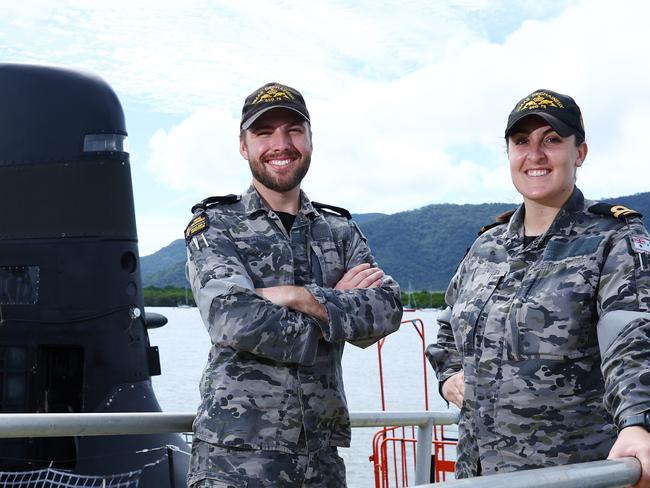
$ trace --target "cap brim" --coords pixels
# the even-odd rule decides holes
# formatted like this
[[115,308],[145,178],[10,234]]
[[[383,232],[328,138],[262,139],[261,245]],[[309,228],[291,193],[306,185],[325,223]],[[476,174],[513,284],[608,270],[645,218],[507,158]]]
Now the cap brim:
[[553,115],[545,111],[530,110],[518,114],[510,120],[505,132],[505,137],[508,137],[509,135],[520,121],[524,118],[530,116],[538,116],[545,120],[560,136],[565,137],[578,133],[578,130],[566,124]]
[[266,113],[272,110],[279,109],[287,109],[295,112],[299,114],[305,121],[309,122],[310,120],[308,116],[299,110],[292,106],[285,105],[281,104],[277,104],[264,108],[254,114],[246,120],[241,123],[241,129],[245,130],[249,129],[254,122],[261,116]]

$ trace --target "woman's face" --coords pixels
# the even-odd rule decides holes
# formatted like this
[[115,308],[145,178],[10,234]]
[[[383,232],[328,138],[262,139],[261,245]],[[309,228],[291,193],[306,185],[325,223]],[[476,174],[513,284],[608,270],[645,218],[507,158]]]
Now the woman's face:
[[514,185],[525,201],[560,209],[574,190],[576,168],[581,166],[587,154],[587,145],[583,143],[576,147],[574,135],[562,138],[543,118],[536,116],[528,116],[521,120],[508,137],[508,154],[512,180]]

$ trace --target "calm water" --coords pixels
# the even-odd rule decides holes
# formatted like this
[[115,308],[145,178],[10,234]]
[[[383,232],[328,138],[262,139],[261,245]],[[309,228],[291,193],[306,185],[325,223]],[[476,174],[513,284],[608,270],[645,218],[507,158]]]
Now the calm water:
[[[153,378],[154,389],[163,410],[170,412],[195,412],[199,402],[198,384],[208,356],[210,342],[197,309],[162,308],[148,307],[149,311],[164,314],[170,322],[162,328],[149,331],[151,344],[159,347],[163,375]],[[382,349],[386,410],[425,410],[423,367],[421,356],[422,340],[411,323],[401,325],[401,329],[387,338]],[[344,383],[350,411],[381,411],[381,401],[377,344],[364,350],[347,344],[343,358]],[[348,485],[352,488],[372,488],[374,484],[373,468],[368,459],[372,452],[372,438],[377,428],[354,428],[352,432],[352,446],[348,449],[340,449],[347,466]],[[433,342],[437,329],[435,318],[438,312],[433,309],[405,313],[404,320],[420,319],[424,322],[425,344]],[[437,383],[431,369],[427,364],[430,410],[446,410],[446,406],[437,393]]]

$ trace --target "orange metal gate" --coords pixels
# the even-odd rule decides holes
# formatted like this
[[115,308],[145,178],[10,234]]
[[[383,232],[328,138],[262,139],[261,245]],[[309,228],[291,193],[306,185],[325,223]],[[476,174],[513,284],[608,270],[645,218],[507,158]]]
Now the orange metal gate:
[[[386,427],[379,430],[373,437],[372,454],[369,459],[373,463],[376,488],[406,487],[409,483],[409,473],[413,472],[416,462],[416,435],[414,427]],[[448,473],[452,479],[455,465],[453,460],[448,459],[448,447],[456,445],[457,440],[446,437],[443,426],[434,426],[433,433],[432,459],[424,462],[431,462],[432,482],[446,481]],[[427,361],[425,355],[426,342],[424,323],[420,318],[402,321],[402,325],[412,324],[421,341],[421,355],[423,378],[425,411],[429,409],[427,374]],[[378,355],[382,410],[386,411],[384,376],[382,356],[382,349],[387,338],[383,338],[378,341]]]

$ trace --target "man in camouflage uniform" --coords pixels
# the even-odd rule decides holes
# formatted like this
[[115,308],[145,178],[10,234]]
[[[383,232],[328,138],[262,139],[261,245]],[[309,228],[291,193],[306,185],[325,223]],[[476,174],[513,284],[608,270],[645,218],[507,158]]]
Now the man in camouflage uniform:
[[252,93],[245,101],[242,113],[240,151],[251,167],[254,183],[241,196],[211,197],[194,207],[194,217],[186,229],[188,257],[187,270],[195,298],[213,344],[200,386],[202,399],[194,425],[194,438],[188,483],[193,487],[230,486],[345,487],[345,468],[336,450],[340,446],[350,446],[350,421],[342,382],[341,359],[345,341],[364,347],[399,328],[402,310],[398,284],[378,268],[363,236],[346,210],[311,202],[299,188],[309,166],[312,147],[309,114],[299,91],[271,82]]
[[[437,342],[426,350],[447,399],[461,407],[456,475],[463,477],[597,460],[609,457],[636,456],[642,463],[647,484],[650,465],[650,244],[650,239],[639,214],[621,206],[588,201],[575,186],[545,233],[530,238],[524,233],[525,204],[519,207],[507,222],[486,229],[470,248],[447,289],[446,301],[450,308],[441,317]],[[559,109],[545,120],[559,133],[557,118],[574,128],[567,132],[585,140],[577,106],[570,97],[554,94],[578,112],[575,116]],[[530,108],[511,116],[505,138],[529,115],[546,116],[547,110]],[[543,144],[559,144],[553,138]],[[548,167],[543,161],[537,167]]]

